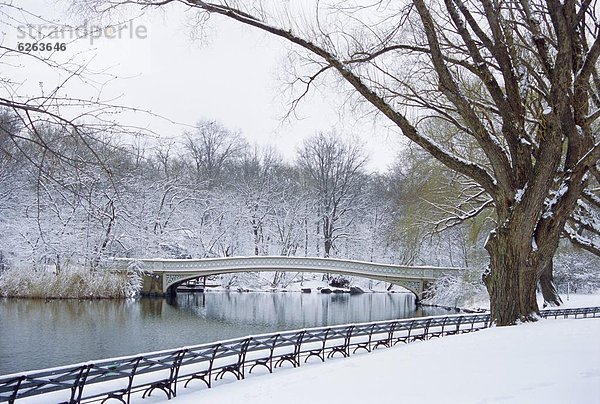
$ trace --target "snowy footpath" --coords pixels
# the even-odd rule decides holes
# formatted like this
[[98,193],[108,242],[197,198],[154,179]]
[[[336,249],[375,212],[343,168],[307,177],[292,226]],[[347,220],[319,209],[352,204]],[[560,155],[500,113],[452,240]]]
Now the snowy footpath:
[[[290,368],[279,369],[272,375],[256,372],[240,382],[229,379],[217,382],[212,389],[199,387],[200,383],[187,389],[179,388],[177,397],[168,403],[238,404],[353,403],[369,404],[402,402],[430,403],[600,403],[600,319],[550,319],[511,327],[491,328],[474,333],[429,340],[353,356],[308,364],[296,369]],[[164,402],[158,391],[142,402]]]

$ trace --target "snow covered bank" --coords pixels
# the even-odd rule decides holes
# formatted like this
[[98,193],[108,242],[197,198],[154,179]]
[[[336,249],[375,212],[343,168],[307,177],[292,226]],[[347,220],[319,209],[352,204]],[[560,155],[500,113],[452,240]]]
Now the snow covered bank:
[[[563,304],[559,307],[543,307],[544,301],[542,294],[537,295],[538,306],[541,310],[548,309],[575,308],[596,307],[600,307],[600,293],[592,294],[564,294],[560,294]],[[467,304],[460,306],[455,306],[451,303],[450,305],[446,304],[439,304],[431,303],[433,299],[426,299],[420,303],[425,306],[444,308],[448,310],[459,309],[458,311],[469,313],[476,313],[489,312],[489,299],[486,294],[485,297],[482,293],[479,298],[469,304]]]
[[[588,307],[596,307],[600,306],[600,293],[592,294],[565,294],[561,293],[560,295],[564,304],[561,307],[567,308]],[[538,303],[541,305],[543,301],[542,297],[538,295]]]
[[[559,293],[563,303],[559,308],[597,307],[600,306],[600,293],[590,294],[573,294]],[[489,310],[489,298],[483,295],[480,299],[467,306],[462,307],[468,309],[477,310],[482,309]],[[542,309],[544,300],[541,294],[537,294],[537,299],[539,308]]]
[[[278,370],[272,375],[256,372],[243,381],[219,380],[211,390],[195,387],[178,389],[178,397],[168,403],[236,404],[241,403],[281,404],[328,403],[376,403],[399,402],[440,403],[584,403],[600,402],[600,345],[597,338],[600,333],[600,319],[542,320],[536,323],[508,327],[487,329],[476,333],[451,336],[378,350],[369,354],[358,354],[347,359],[336,359],[292,369]],[[158,390],[153,396],[142,401],[148,403],[167,402]]]
[[57,299],[64,298],[76,298],[80,299],[99,298],[126,298],[135,296],[138,292],[141,285],[141,278],[136,272],[130,272],[126,274],[103,270],[92,270],[84,268],[70,268],[61,270],[58,274],[50,271],[16,268],[0,272],[0,297],[45,298]]

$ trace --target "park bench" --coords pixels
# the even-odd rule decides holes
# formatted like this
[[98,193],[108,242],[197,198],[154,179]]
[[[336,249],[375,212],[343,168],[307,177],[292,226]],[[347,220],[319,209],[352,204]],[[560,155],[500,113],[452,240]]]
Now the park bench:
[[300,367],[300,357],[301,347],[304,335],[306,331],[301,329],[301,331],[294,333],[290,335],[282,333],[280,340],[291,345],[293,348],[292,352],[282,354],[278,356],[276,361],[274,367],[281,367],[284,362],[289,362],[295,367]]
[[219,371],[215,377],[215,380],[222,379],[226,373],[230,373],[234,375],[237,380],[244,379],[244,371],[245,359],[247,351],[248,346],[251,339],[250,337],[245,339],[240,342],[235,342],[227,345],[223,344],[222,347],[223,351],[227,353],[233,353],[237,356],[237,360],[233,363],[221,367]]
[[[365,325],[360,324],[355,326],[355,330],[354,335],[361,338],[362,342],[354,342],[354,348],[352,352],[354,354],[357,350],[361,349],[365,349],[367,352],[371,352],[371,348],[373,333],[375,329],[376,324],[375,323],[371,324],[363,324]],[[368,337],[365,340],[364,336]]]
[[116,362],[114,366],[110,366],[107,371],[102,374],[103,376],[109,373],[126,376],[127,386],[119,390],[109,392],[106,398],[101,401],[101,404],[110,399],[115,399],[125,404],[129,404],[132,387],[137,368],[142,358],[141,356],[122,362]]
[[143,392],[142,398],[146,398],[146,395],[150,396],[152,392],[156,389],[163,391],[167,396],[168,399],[175,397],[177,392],[176,389],[179,370],[184,357],[188,350],[184,349],[173,352],[169,356],[172,360],[172,361],[168,369],[168,376],[155,382],[151,382],[147,389]]
[[[413,336],[412,334],[415,323],[415,320],[410,320],[408,321],[402,321],[397,324],[396,329],[391,331],[392,335],[390,338],[394,340],[393,345],[395,345],[400,342],[407,343],[412,341]],[[394,332],[401,332],[401,334],[396,336]],[[406,333],[403,332],[406,331]]]
[[268,356],[262,358],[258,358],[253,360],[254,363],[250,366],[249,373],[257,366],[263,366],[268,369],[269,373],[273,373],[273,354],[280,336],[280,334],[274,334],[276,335],[260,338],[260,337],[252,339],[253,345],[252,350],[258,350],[266,348],[268,349]]
[[316,340],[319,347],[315,349],[309,349],[305,358],[305,364],[311,356],[315,356],[319,358],[323,362],[325,362],[325,356],[327,340],[329,335],[331,331],[331,327],[325,330],[307,330],[305,334],[304,333],[303,343],[309,343]]
[[428,339],[444,336],[445,334],[445,327],[450,318],[451,317],[446,317],[442,318],[432,318],[429,324],[428,329]]
[[[186,360],[183,364],[186,367],[192,367],[193,371],[190,373],[186,373],[182,375],[182,379],[187,379],[183,388],[187,388],[188,384],[193,380],[202,380],[210,389],[212,385],[212,375],[215,359],[221,345],[219,342],[215,344],[210,346],[202,346],[195,348],[191,348]],[[202,369],[198,369],[198,365],[194,365],[199,362]]]
[[350,325],[343,328],[330,328],[331,332],[329,335],[333,337],[330,340],[334,339],[338,341],[341,339],[343,343],[334,345],[329,347],[330,350],[326,358],[333,358],[334,354],[339,352],[345,357],[350,357],[350,342],[354,325]]
[[381,334],[381,333],[377,331],[385,331],[382,333],[386,336],[383,338],[377,338],[372,341],[372,349],[376,349],[382,346],[388,348],[392,346],[393,337],[396,330],[400,322],[398,321],[394,321],[390,323],[385,323],[381,325],[377,325],[374,330],[374,333]]

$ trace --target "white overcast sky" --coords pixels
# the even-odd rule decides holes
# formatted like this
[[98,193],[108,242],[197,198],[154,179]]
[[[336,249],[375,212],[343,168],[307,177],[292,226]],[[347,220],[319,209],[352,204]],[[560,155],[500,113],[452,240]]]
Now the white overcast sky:
[[[147,28],[147,38],[101,38],[94,41],[83,39],[69,45],[66,52],[55,54],[54,58],[74,58],[87,62],[90,70],[107,72],[119,77],[101,86],[71,78],[63,90],[66,94],[87,99],[98,96],[117,104],[148,110],[169,120],[158,119],[146,114],[124,113],[117,117],[123,123],[146,127],[163,137],[176,137],[200,119],[216,120],[231,129],[238,130],[252,143],[271,144],[289,160],[294,158],[296,150],[304,139],[318,131],[334,128],[341,134],[361,138],[370,156],[369,170],[383,171],[391,165],[400,147],[400,137],[391,126],[373,122],[372,117],[358,120],[355,113],[346,111],[340,89],[332,85],[317,87],[300,105],[297,118],[282,120],[291,99],[288,94],[283,95],[284,83],[282,79],[288,49],[286,44],[261,32],[212,16],[207,40],[195,40],[190,37],[190,12],[178,3],[133,20],[133,28],[142,25]],[[19,95],[32,96],[46,94],[63,81],[66,75],[45,68],[24,57],[8,74],[19,83]],[[12,3],[55,23],[81,23],[82,16],[65,14],[64,7],[69,1],[26,0]],[[2,27],[3,45],[13,47],[19,42],[16,26]],[[18,13],[11,11],[21,22],[25,19],[34,24],[44,23],[38,19]]]

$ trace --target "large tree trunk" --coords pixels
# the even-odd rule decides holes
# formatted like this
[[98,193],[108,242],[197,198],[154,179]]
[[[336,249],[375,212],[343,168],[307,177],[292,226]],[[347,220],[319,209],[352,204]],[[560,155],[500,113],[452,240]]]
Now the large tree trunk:
[[537,272],[536,268],[527,262],[528,251],[530,247],[518,242],[519,238],[512,235],[507,231],[501,229],[498,233],[492,234],[486,244],[486,248],[490,255],[490,268],[482,275],[490,297],[490,307],[492,319],[500,326],[515,324],[518,321],[531,321],[535,319],[535,313],[539,312],[536,298]]
[[253,219],[252,224],[252,230],[254,242],[254,255],[259,257],[260,253],[260,247],[259,249],[260,243],[260,239],[259,235],[258,226]]
[[331,223],[329,217],[325,216],[324,215],[322,225],[323,229],[324,245],[324,258],[329,258],[330,256],[330,252],[332,245],[332,240]]
[[[324,246],[324,258],[330,258],[330,252],[332,245],[332,240],[330,230],[330,224],[329,219],[325,216],[323,223]],[[322,280],[330,284],[331,280],[331,274],[327,273],[323,275]]]
[[325,258],[329,258],[330,256],[330,252],[332,245],[331,238],[327,237],[325,237],[324,244],[324,256]]
[[554,283],[553,276],[553,261],[551,260],[545,265],[540,276],[539,283],[539,287],[542,293],[544,300],[544,307],[549,306],[559,306],[563,303],[558,293]]

